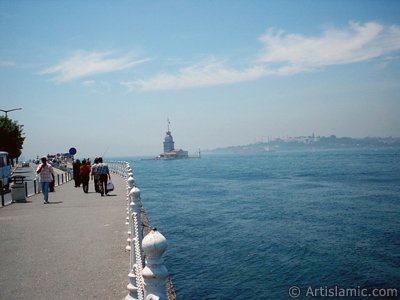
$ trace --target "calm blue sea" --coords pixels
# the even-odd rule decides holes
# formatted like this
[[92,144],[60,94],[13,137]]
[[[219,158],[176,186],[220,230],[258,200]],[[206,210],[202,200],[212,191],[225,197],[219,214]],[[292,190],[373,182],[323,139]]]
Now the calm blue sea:
[[151,223],[168,239],[168,247],[165,257],[167,267],[173,280],[178,299],[291,299],[287,293],[291,286],[299,286],[301,294],[298,299],[304,299],[309,286],[314,289],[330,287],[347,288],[396,288],[400,291],[400,149],[357,149],[310,152],[278,152],[259,155],[205,155],[200,159],[161,161],[130,159],[133,166],[136,181],[141,189],[143,202]]

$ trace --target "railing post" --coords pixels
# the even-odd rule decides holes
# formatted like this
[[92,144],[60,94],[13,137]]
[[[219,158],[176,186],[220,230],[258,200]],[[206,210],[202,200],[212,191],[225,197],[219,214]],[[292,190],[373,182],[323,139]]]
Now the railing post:
[[159,300],[167,300],[167,295],[166,286],[168,275],[168,271],[165,265],[162,256],[167,248],[167,242],[164,236],[155,229],[152,229],[146,236],[143,240],[142,246],[144,253],[146,257],[146,263],[142,273],[143,278],[144,282],[144,295],[146,300],[156,299]]
[[142,283],[141,273],[142,267],[143,256],[141,243],[142,241],[141,220],[140,195],[140,191],[137,187],[133,187],[129,193],[130,205],[130,222],[131,240],[130,263],[129,283],[127,286],[129,292],[125,299],[126,300],[138,299],[138,296],[143,294]]
[[127,162],[125,162],[125,178],[128,178],[129,177],[128,173],[129,175],[129,172],[133,171],[132,170],[129,163]]
[[135,182],[133,177],[131,176],[130,176],[127,181],[127,205],[128,203],[127,210],[127,225],[129,225],[128,230],[128,236],[126,250],[131,250],[131,242],[132,232],[131,230],[132,226],[131,222],[131,218],[130,213],[131,215],[130,202],[130,193],[133,187]]

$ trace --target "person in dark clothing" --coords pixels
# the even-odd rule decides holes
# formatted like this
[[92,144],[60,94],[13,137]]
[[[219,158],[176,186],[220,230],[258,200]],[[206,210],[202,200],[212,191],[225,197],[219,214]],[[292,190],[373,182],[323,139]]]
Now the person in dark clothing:
[[100,177],[98,173],[97,175],[97,168],[98,160],[97,156],[94,160],[94,163],[91,168],[91,177],[93,181],[94,179],[94,185],[95,191],[96,193],[100,193],[99,184],[99,179]]
[[75,187],[79,187],[81,183],[80,169],[81,163],[79,159],[76,159],[73,164],[73,178],[75,182]]
[[108,195],[107,184],[109,178],[111,181],[111,178],[108,166],[107,164],[103,163],[103,159],[100,157],[99,156],[98,161],[99,163],[97,164],[96,171],[99,176],[100,186],[100,192],[102,197],[104,194]]
[[54,181],[50,182],[49,187],[49,192],[53,192],[55,191],[54,186],[55,188],[55,177],[53,173],[51,174],[53,179],[53,180]]
[[80,167],[81,183],[82,181],[83,191],[86,193],[88,193],[89,186],[90,172],[91,169],[89,163],[88,164],[84,158]]

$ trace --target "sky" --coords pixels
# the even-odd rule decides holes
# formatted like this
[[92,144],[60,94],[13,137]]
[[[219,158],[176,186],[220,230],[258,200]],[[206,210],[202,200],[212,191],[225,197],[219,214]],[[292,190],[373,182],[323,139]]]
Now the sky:
[[217,0],[193,1],[189,0],[139,1],[130,0],[110,1],[82,1],[0,0],[0,109],[23,108],[9,113],[9,117],[24,126],[25,140],[22,156],[29,158],[51,153],[66,153],[72,146],[77,149],[77,157],[112,156],[156,156],[161,152],[168,119],[176,148],[187,150],[194,156],[198,150],[246,144],[291,136],[348,136],[358,138],[369,136],[400,136],[400,1],[380,0],[259,1]]

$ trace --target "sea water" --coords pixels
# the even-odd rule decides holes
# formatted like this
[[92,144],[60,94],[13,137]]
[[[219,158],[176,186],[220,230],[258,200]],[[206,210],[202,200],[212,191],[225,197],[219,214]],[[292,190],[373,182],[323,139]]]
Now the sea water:
[[400,299],[400,149],[353,149],[340,150],[297,152],[278,152],[255,155],[205,155],[200,159],[162,161],[131,158],[135,179],[142,192],[142,200],[151,223],[167,238],[168,248],[165,254],[165,261],[173,282],[178,299],[291,299],[293,286],[300,299],[321,295],[333,289],[365,289],[370,293],[372,289],[397,289]]

